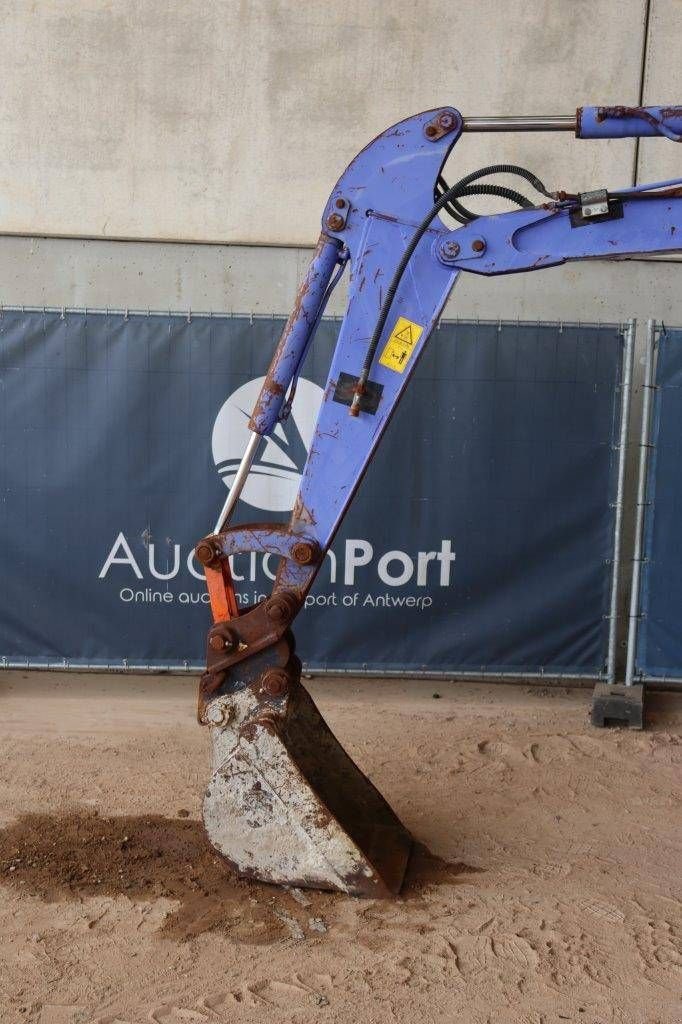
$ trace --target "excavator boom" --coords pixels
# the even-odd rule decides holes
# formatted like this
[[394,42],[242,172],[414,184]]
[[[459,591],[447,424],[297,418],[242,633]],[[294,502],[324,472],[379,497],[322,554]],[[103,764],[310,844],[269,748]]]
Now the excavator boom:
[[[450,106],[426,111],[389,128],[358,154],[334,187],[323,213],[322,232],[250,421],[251,439],[214,531],[197,544],[196,557],[204,565],[213,619],[207,642],[207,668],[199,687],[199,721],[209,727],[213,755],[212,774],[204,801],[204,822],[212,844],[242,875],[276,883],[334,889],[362,896],[385,896],[400,891],[412,839],[391,808],[338,743],[300,681],[300,667],[290,629],[461,271],[492,275],[542,269],[571,260],[623,258],[682,249],[682,180],[578,194],[548,190],[533,173],[513,165],[491,165],[448,186],[442,167],[464,131],[573,131],[578,138],[659,136],[682,141],[682,107],[641,107],[583,107],[572,118],[465,118]],[[290,412],[298,377],[332,288],[346,267],[350,268],[348,300],[298,495],[288,524],[228,525],[260,444]],[[271,596],[251,608],[238,609],[230,572],[230,557],[251,550],[280,557]],[[476,217],[464,204],[471,195],[500,195],[520,208],[508,213]],[[512,189],[487,182],[498,173],[516,174],[539,195],[536,203]],[[440,218],[443,211],[460,225],[452,229]]]

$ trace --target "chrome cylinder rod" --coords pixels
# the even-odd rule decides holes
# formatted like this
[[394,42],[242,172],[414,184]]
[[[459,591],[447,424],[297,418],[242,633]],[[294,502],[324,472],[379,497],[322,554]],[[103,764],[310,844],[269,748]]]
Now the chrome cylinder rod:
[[214,535],[219,533],[229,520],[240,496],[263,436],[252,430],[248,444],[227,497],[214,528]]
[[576,114],[568,116],[483,117],[464,117],[463,122],[463,131],[468,132],[546,132],[569,131],[575,132],[577,127]]

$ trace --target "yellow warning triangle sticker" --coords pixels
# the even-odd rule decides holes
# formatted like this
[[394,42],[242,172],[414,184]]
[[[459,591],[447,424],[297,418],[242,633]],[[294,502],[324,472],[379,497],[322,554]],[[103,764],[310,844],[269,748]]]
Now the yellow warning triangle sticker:
[[404,317],[399,317],[393,328],[380,357],[379,361],[381,365],[399,373],[403,373],[410,360],[424,330],[423,326]]
[[394,339],[409,345],[413,345],[412,325],[408,325],[398,332],[393,335]]

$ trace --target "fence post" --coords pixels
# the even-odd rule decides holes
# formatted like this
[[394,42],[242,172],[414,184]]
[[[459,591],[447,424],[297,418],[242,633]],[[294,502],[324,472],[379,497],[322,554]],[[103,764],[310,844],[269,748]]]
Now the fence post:
[[639,614],[643,537],[647,484],[651,421],[651,393],[653,388],[654,350],[656,342],[656,327],[654,319],[648,319],[647,326],[642,408],[636,515],[632,579],[630,601],[625,686],[633,686]]
[[635,319],[629,319],[624,336],[624,356],[621,389],[621,411],[617,484],[615,508],[612,578],[610,605],[608,647],[607,656],[607,682],[614,685],[616,677],[616,651],[622,539],[623,502],[626,464],[626,452],[629,422],[634,348],[636,325]]

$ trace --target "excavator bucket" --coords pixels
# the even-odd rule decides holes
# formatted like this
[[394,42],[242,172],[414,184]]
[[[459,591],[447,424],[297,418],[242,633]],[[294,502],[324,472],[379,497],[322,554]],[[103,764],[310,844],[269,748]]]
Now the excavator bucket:
[[209,840],[242,876],[283,885],[334,890],[363,897],[386,897],[400,891],[410,853],[412,838],[380,794],[339,744],[301,683],[296,680],[282,698],[263,703],[250,688],[214,699],[207,704],[204,719],[209,726],[212,741],[213,767],[202,810]]

